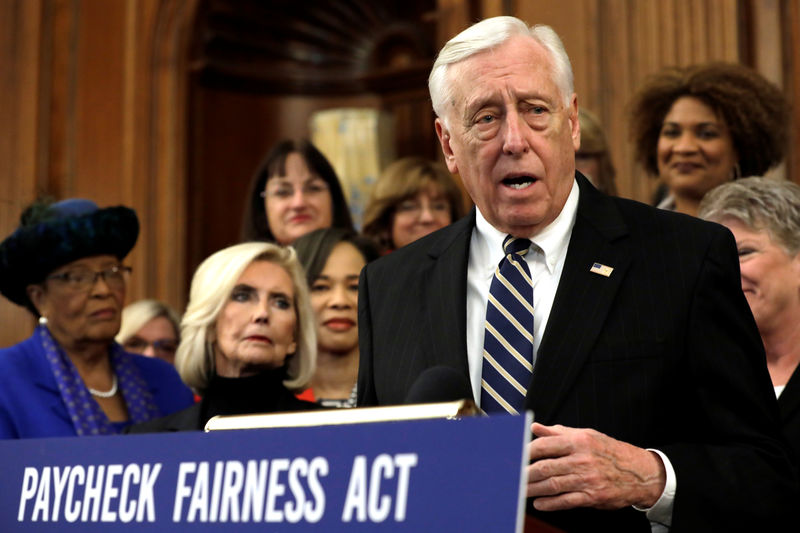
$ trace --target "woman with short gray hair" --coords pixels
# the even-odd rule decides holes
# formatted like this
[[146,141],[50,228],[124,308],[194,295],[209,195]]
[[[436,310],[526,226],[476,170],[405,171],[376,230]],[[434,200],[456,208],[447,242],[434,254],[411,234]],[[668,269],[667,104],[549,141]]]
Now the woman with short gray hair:
[[730,229],[735,237],[739,254],[742,288],[752,311],[765,348],[767,366],[780,407],[785,434],[797,457],[800,457],[800,374],[797,370],[800,359],[800,186],[789,181],[758,178],[747,178],[719,186],[708,193],[701,203],[698,215],[702,218],[718,222]]

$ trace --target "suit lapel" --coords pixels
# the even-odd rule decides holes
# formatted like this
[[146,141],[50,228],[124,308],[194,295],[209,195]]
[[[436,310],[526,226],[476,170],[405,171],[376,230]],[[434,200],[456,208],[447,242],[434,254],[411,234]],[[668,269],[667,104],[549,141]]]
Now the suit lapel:
[[[526,405],[534,411],[537,420],[548,425],[564,399],[582,368],[602,328],[612,303],[630,264],[631,256],[625,237],[629,232],[613,201],[595,190],[579,173],[580,196],[576,220],[571,237],[564,266],[546,329],[538,352]],[[613,271],[608,277],[590,271],[594,263],[612,267]]]
[[467,268],[470,239],[475,222],[475,208],[469,214],[441,232],[441,237],[432,244],[428,251],[428,255],[432,262],[425,286],[424,294],[427,330],[431,333],[427,344],[433,350],[430,359],[461,370],[468,376],[466,337],[466,308]]

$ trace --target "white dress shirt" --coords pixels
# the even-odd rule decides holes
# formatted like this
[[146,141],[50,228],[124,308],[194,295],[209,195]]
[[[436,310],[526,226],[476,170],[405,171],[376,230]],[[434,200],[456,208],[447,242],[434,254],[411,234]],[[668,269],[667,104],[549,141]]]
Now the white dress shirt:
[[[488,297],[492,278],[496,269],[504,256],[502,244],[507,235],[493,227],[476,207],[476,224],[470,240],[467,286],[466,310],[467,320],[466,336],[468,364],[473,393],[476,403],[480,403],[484,338]],[[573,185],[564,207],[554,221],[534,236],[529,237],[532,242],[531,250],[524,256],[530,270],[533,286],[534,330],[534,373],[540,341],[545,330],[563,268],[572,231],[576,220],[579,192],[577,182],[573,180]],[[665,455],[657,450],[652,450],[661,457],[667,472],[665,489],[656,504],[646,512],[653,532],[666,531],[670,524],[676,486],[674,469]]]

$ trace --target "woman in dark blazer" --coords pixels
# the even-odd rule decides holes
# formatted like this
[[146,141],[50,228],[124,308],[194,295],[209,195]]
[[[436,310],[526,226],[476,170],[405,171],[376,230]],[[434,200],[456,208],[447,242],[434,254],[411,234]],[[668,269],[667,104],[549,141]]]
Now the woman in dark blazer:
[[304,274],[293,249],[262,242],[250,242],[232,246],[214,253],[199,266],[192,280],[189,303],[181,323],[181,339],[174,363],[184,381],[202,397],[201,401],[189,408],[170,416],[132,427],[130,433],[201,430],[213,416],[309,410],[319,408],[316,404],[297,399],[294,394],[305,388],[314,372],[316,357],[316,340],[315,325]]

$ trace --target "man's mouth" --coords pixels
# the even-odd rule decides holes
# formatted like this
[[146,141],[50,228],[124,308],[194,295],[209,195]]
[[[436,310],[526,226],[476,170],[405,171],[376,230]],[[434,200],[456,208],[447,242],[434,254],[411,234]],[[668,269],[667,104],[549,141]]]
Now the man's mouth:
[[531,176],[517,176],[503,179],[501,183],[505,186],[518,190],[524,189],[532,185],[537,180]]

